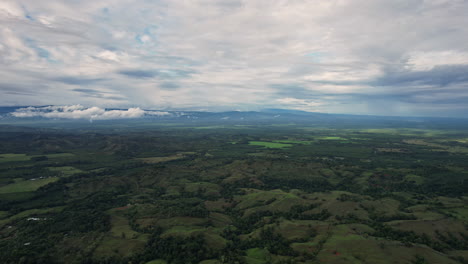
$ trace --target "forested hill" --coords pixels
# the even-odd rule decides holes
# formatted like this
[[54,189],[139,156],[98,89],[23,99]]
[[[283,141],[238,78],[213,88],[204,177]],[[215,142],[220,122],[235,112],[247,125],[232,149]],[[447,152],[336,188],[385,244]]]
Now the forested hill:
[[152,122],[99,122],[82,126],[68,123],[50,122],[47,128],[9,125],[0,128],[0,263],[7,263],[248,263],[455,263],[466,263],[468,248],[468,198],[466,193],[468,181],[468,134],[466,130],[406,128],[342,128],[292,124],[244,125],[222,123],[205,125]]

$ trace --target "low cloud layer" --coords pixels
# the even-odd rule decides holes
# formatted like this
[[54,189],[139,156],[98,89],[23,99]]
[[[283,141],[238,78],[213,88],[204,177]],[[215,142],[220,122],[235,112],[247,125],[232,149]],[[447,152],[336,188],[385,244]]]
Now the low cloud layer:
[[60,119],[76,119],[99,120],[123,119],[136,118],[140,118],[145,116],[158,116],[171,115],[167,112],[157,111],[146,111],[139,108],[130,108],[126,110],[108,110],[95,106],[90,108],[79,105],[73,105],[69,106],[55,106],[33,107],[20,108],[10,114],[13,116],[19,118],[27,118],[38,117]]
[[103,107],[123,107],[138,106],[151,109],[236,110],[256,110],[264,108],[286,108],[335,113],[408,115],[468,116],[468,20],[468,0],[364,0],[342,1],[296,0],[292,1],[252,0],[199,0],[189,1],[103,0],[99,1],[83,0],[72,1],[2,0],[0,6],[0,105],[25,105],[78,104]]

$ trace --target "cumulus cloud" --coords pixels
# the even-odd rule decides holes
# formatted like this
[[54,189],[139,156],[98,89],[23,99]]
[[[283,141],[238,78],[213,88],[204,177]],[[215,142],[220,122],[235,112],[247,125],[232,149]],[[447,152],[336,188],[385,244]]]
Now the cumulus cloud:
[[95,107],[85,107],[81,105],[71,105],[69,106],[55,106],[33,107],[20,108],[10,114],[13,116],[19,118],[41,117],[46,118],[69,119],[77,119],[100,120],[119,119],[140,118],[146,115],[153,116],[160,116],[171,115],[167,112],[157,111],[146,111],[139,108],[130,108],[126,110],[109,110],[94,106]]
[[[1,90],[0,105],[48,105],[53,103],[95,105],[102,107],[125,107],[137,105],[143,108],[163,109],[251,110],[281,106],[304,107],[303,101],[320,103],[322,111],[373,114],[376,97],[390,107],[383,114],[429,114],[429,108],[439,115],[468,115],[467,103],[458,100],[467,93],[468,81],[462,76],[468,64],[468,2],[461,0],[446,1],[388,0],[323,1],[315,0],[276,1],[266,0],[231,0],[227,1],[209,0],[182,1],[162,0],[157,1],[135,0],[68,1],[4,0],[0,3],[0,68]],[[284,98],[294,98],[302,100],[284,104]],[[427,91],[424,101],[414,94]],[[443,93],[444,101],[434,100]],[[426,104],[432,99],[432,108]],[[290,90],[292,86],[302,88]]]

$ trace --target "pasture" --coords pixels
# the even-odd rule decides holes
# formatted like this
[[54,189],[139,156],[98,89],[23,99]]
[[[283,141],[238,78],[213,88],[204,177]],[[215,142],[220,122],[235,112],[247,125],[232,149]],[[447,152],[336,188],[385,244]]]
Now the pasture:
[[0,194],[18,193],[23,192],[31,192],[36,190],[43,186],[56,181],[60,179],[57,177],[48,177],[50,178],[36,179],[24,180],[20,180],[14,183],[10,184],[0,187]]
[[286,148],[293,146],[292,144],[280,143],[275,142],[259,141],[251,141],[250,140],[249,145],[255,146],[259,146],[267,148],[279,149]]

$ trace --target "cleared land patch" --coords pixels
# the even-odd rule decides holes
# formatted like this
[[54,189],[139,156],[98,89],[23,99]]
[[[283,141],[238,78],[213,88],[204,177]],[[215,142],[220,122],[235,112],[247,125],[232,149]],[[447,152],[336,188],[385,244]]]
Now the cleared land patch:
[[110,229],[111,234],[115,237],[130,238],[137,238],[140,234],[132,230],[127,219],[125,217],[113,215],[111,217],[111,231]]
[[31,156],[27,156],[26,154],[10,154],[6,153],[8,154],[0,154],[0,163],[7,162],[11,162],[26,161],[31,159]]
[[10,222],[24,218],[32,216],[44,214],[49,213],[57,213],[62,211],[64,207],[65,206],[59,206],[57,207],[34,209],[26,210],[15,215],[9,217],[2,220],[0,220],[0,227]]
[[245,259],[248,264],[259,264],[268,263],[270,253],[265,249],[257,248],[251,248],[246,251],[246,255]]
[[8,216],[8,212],[6,211],[0,211],[0,219],[2,219]]
[[377,148],[375,149],[379,152],[392,153],[407,153],[409,152],[405,149],[397,148]]
[[466,206],[462,208],[454,208],[446,209],[442,210],[443,212],[448,213],[457,218],[463,221],[468,222],[468,206]]
[[434,151],[445,151],[453,153],[468,153],[468,148],[461,146],[449,146],[437,143],[429,142],[423,140],[417,139],[409,139],[407,140],[403,140],[404,143],[423,146],[430,147],[434,148]]
[[19,162],[28,161],[35,157],[39,157],[44,156],[50,159],[57,158],[69,157],[73,157],[75,155],[71,153],[59,153],[53,154],[39,155],[35,155],[19,154],[7,153],[5,154],[0,154],[0,163],[13,162]]
[[43,186],[56,181],[60,179],[57,177],[48,177],[50,178],[38,179],[24,180],[11,184],[1,187],[0,188],[0,194],[12,193],[25,192],[29,192],[34,191],[38,189]]
[[405,180],[410,181],[408,182],[413,182],[414,184],[419,185],[423,184],[425,181],[424,177],[423,177],[416,175],[413,174],[409,174],[405,176]]
[[336,136],[323,136],[325,137],[320,137],[317,139],[324,140],[347,140],[347,139],[342,137]]
[[55,172],[59,172],[61,177],[66,177],[70,176],[74,174],[83,172],[82,170],[69,166],[65,166],[61,167],[48,167],[49,170]]
[[175,226],[165,231],[161,237],[178,236],[185,237],[193,235],[196,233],[201,233],[206,232],[206,228],[201,227],[197,226]]
[[277,148],[282,149],[280,148],[285,148],[293,146],[292,144],[279,143],[263,141],[249,141],[249,145],[257,146],[261,146],[267,148]]
[[104,257],[104,258],[109,257],[128,257],[134,252],[138,250],[142,250],[146,242],[134,239],[130,239],[118,238],[110,236],[105,236],[94,252],[94,256],[98,259]]
[[165,162],[181,159],[185,157],[185,155],[180,153],[171,156],[159,157],[155,157],[139,158],[135,158],[145,163],[153,164]]
[[274,140],[274,142],[288,144],[302,144],[306,145],[314,143],[314,141],[304,140],[305,141],[297,140]]
[[[59,158],[70,157],[74,157],[75,155],[71,153],[54,153],[56,154],[51,154],[43,155],[49,158]],[[40,155],[39,155],[37,156],[42,156]]]
[[166,264],[168,263],[164,260],[153,260],[146,263],[147,264]]

